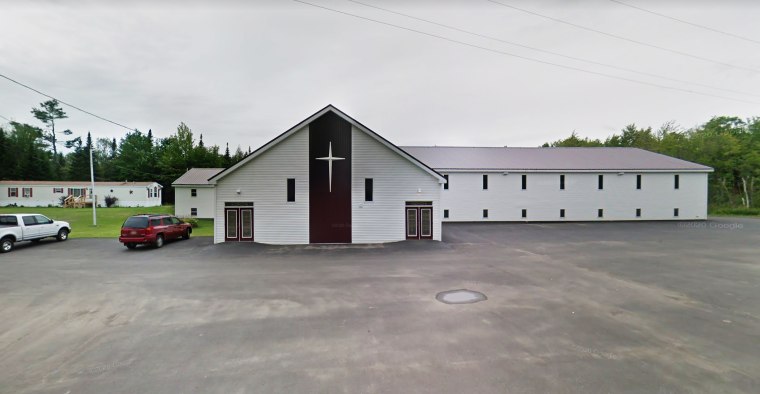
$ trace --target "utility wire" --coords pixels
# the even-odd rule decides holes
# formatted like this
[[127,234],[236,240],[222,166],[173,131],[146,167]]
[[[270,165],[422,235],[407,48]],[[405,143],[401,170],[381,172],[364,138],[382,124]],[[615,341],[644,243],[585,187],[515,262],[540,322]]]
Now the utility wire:
[[293,0],[293,1],[348,16],[408,31],[427,36],[440,39],[453,43],[487,51],[490,52],[539,63],[599,76],[626,81],[638,84],[678,91],[705,96],[752,104],[760,104],[756,102],[717,95],[664,85],[603,73],[533,58],[473,44],[442,36],[374,19],[331,8],[324,6],[311,3],[301,0]]
[[653,44],[641,41],[610,33],[549,16],[498,1],[492,0],[485,0],[487,1],[511,9],[567,25],[580,29],[592,32],[620,40],[676,54],[687,57],[734,68],[752,71],[760,74],[760,70],[754,68],[732,64],[708,58]]
[[760,41],[750,38],[736,34],[724,31],[681,19],[664,14],[618,0],[609,0],[609,1],[628,7],[652,14],[657,16],[675,21],[695,27],[710,31],[757,44],[760,44]]
[[355,0],[346,0],[348,1],[379,10],[413,19],[467,34],[499,42],[539,52],[587,63],[646,76],[653,77],[680,83],[690,84],[707,88],[756,97],[760,97],[760,94],[724,88],[660,75],[636,70],[628,68],[581,58],[547,50],[510,41],[491,36],[478,33],[414,16],[395,11],[389,9]]
[[12,122],[11,120],[1,115],[0,114],[0,118],[4,119],[10,122]]
[[0,78],[1,77],[9,81],[33,91],[43,96],[56,100],[61,103],[65,105],[75,109],[79,111],[115,125],[126,129],[132,131],[137,129],[132,128],[93,113],[54,97],[30,86],[13,79],[5,75],[0,74]]

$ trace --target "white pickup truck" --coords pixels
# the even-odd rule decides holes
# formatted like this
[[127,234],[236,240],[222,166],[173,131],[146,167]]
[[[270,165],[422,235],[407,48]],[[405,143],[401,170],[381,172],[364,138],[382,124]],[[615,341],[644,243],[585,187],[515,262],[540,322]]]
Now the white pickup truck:
[[13,249],[16,242],[25,241],[30,241],[37,242],[43,238],[54,237],[59,241],[63,241],[67,240],[72,228],[68,222],[59,221],[55,221],[39,214],[2,214],[0,217],[0,253],[5,253],[9,252]]

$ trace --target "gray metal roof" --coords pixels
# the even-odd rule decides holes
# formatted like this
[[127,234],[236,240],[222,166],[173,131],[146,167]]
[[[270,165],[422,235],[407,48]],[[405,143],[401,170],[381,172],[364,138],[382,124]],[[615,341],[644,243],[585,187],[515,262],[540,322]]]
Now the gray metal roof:
[[208,179],[225,169],[223,168],[192,168],[173,182],[172,185],[209,185]]
[[712,168],[695,163],[637,148],[597,147],[520,148],[504,147],[425,147],[414,146],[401,148],[427,165],[437,170],[510,170],[549,171],[632,171],[636,170],[647,171],[666,171],[670,170],[711,172]]

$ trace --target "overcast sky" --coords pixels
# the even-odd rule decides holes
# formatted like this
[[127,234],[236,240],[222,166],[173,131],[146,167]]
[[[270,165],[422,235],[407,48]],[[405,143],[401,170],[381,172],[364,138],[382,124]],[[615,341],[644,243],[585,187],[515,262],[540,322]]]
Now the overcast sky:
[[[574,130],[585,137],[604,138],[630,123],[657,128],[671,119],[687,129],[716,115],[760,116],[760,44],[697,28],[605,0],[542,1],[506,0],[497,1],[591,28],[725,64],[701,60],[597,34],[485,1],[359,1],[460,29],[569,56],[691,82],[682,83],[563,58],[456,31],[343,0],[303,0],[316,4],[493,50],[485,50],[290,1],[162,2],[0,1],[0,73],[114,121],[163,137],[173,133],[181,120],[208,143],[255,148],[331,103],[398,145],[439,145],[534,146],[568,136]],[[760,1],[678,1],[620,0],[633,5],[760,41]],[[39,125],[29,111],[46,98],[0,78],[0,116]],[[95,137],[120,137],[127,131],[67,107],[69,118],[59,124],[81,136],[90,130]],[[636,81],[708,94],[700,95],[577,71],[497,53],[503,52]]]

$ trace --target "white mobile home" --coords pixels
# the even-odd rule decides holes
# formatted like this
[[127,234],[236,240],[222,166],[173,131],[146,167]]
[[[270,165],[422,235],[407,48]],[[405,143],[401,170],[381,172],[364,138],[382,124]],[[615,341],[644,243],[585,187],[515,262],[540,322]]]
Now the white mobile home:
[[60,206],[62,197],[73,196],[85,198],[86,202],[91,203],[93,194],[97,195],[97,206],[105,206],[105,197],[112,196],[118,199],[116,206],[129,207],[140,207],[161,206],[162,186],[156,182],[95,182],[95,188],[93,192],[91,183],[82,181],[0,181],[0,206],[13,205],[31,207]]
[[182,217],[214,218],[215,191],[213,185],[209,184],[209,179],[225,169],[223,168],[192,168],[172,183],[175,194],[175,215]]

